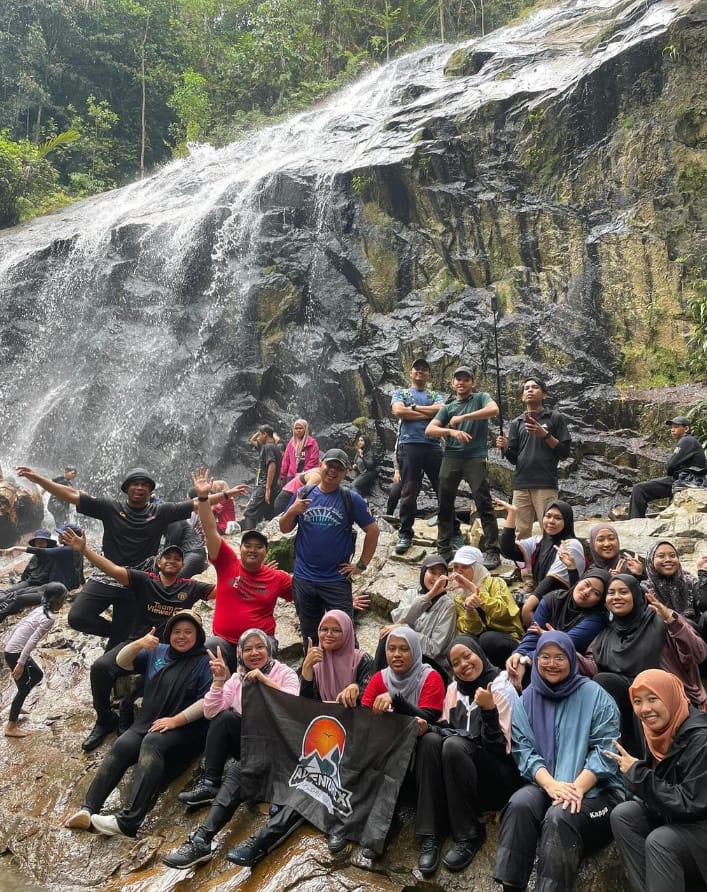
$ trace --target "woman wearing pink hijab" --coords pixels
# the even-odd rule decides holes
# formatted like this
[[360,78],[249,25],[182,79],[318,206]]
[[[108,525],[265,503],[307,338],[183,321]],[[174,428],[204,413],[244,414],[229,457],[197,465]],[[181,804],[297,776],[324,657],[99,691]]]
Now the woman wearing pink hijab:
[[300,418],[293,423],[292,436],[285,449],[280,471],[280,478],[284,481],[289,480],[298,474],[320,466],[318,442],[309,433],[308,422],[304,419]]
[[300,695],[323,701],[335,701],[347,707],[356,707],[375,669],[372,656],[356,648],[353,624],[349,616],[341,610],[330,610],[323,616],[318,628],[319,646],[313,646],[310,638],[301,673]]

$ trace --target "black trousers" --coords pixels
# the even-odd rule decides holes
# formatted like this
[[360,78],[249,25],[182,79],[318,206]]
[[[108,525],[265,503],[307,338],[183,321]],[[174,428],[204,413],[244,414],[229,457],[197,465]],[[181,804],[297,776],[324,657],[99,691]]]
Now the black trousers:
[[[17,722],[22,707],[26,698],[33,688],[41,682],[44,676],[41,669],[30,655],[25,664],[23,674],[15,682],[17,689],[17,693],[11,703],[8,719],[11,722]],[[10,670],[14,670],[20,657],[20,653],[5,652],[5,661]]]
[[0,621],[11,615],[17,614],[27,607],[38,606],[41,604],[42,595],[47,585],[37,586],[33,586],[27,582],[21,582],[16,585],[4,590],[0,592]]
[[417,791],[417,803],[415,829],[418,835],[443,838],[450,833],[457,842],[478,836],[482,811],[500,809],[520,784],[520,776],[510,755],[497,755],[487,752],[479,742],[457,735],[446,737],[434,732],[428,732],[419,739],[416,749],[415,772]]
[[426,475],[436,494],[439,487],[439,475],[442,459],[443,451],[440,447],[419,443],[399,445],[398,451],[402,488],[399,505],[400,509],[400,525],[399,532],[401,536],[412,536],[414,522],[417,510],[417,499],[422,485],[423,475]]
[[611,827],[633,892],[685,892],[688,880],[692,883],[701,876],[703,888],[707,880],[705,853],[707,849],[707,821],[667,824],[658,824],[651,818],[642,802],[633,800],[618,804],[611,815]]
[[105,757],[86,794],[84,805],[92,814],[99,812],[108,797],[123,778],[128,768],[135,764],[127,805],[116,816],[121,830],[127,835],[134,836],[147,813],[151,809],[163,787],[182,772],[202,751],[207,731],[207,720],[202,719],[170,731],[146,733],[130,728],[119,737]]
[[574,815],[560,806],[553,806],[550,798],[538,785],[529,784],[516,791],[502,812],[494,877],[497,882],[525,889],[531,873],[537,849],[538,860],[536,892],[571,892],[574,888],[577,870],[582,857],[606,845],[611,839],[610,812],[623,796],[615,791],[600,792],[596,797],[584,798],[580,812]]
[[275,480],[271,490],[271,499],[269,505],[265,500],[265,485],[263,484],[256,486],[252,493],[244,512],[244,516],[241,522],[241,527],[243,531],[254,529],[261,520],[271,520],[274,516],[275,504],[278,494],[279,483]]
[[198,827],[196,832],[205,839],[209,841],[228,823],[242,801],[241,790],[241,766],[239,761],[232,761],[225,770],[219,790],[204,820]]
[[[90,579],[80,591],[72,605],[68,615],[68,623],[71,628],[84,633],[107,638],[106,651],[110,650],[120,643],[129,639],[136,610],[135,594],[121,586],[112,586]],[[101,615],[108,607],[112,607],[112,621],[105,619]]]
[[224,770],[224,766],[230,756],[240,761],[241,737],[241,717],[231,709],[225,709],[217,715],[210,721],[205,746],[205,757],[204,774],[206,778],[216,783],[220,783]]
[[631,494],[629,510],[629,519],[640,518],[644,518],[649,503],[654,500],[664,498],[672,498],[672,490],[674,481],[672,477],[666,477],[645,481],[634,486]]

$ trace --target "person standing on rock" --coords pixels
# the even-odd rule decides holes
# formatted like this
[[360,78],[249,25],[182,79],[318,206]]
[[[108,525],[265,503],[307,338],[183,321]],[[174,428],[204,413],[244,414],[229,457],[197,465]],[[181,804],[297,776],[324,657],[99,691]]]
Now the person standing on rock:
[[[113,563],[126,567],[136,567],[159,552],[161,536],[172,522],[190,518],[194,505],[193,500],[175,503],[150,501],[156,484],[152,476],[143,468],[133,468],[126,475],[120,487],[127,498],[123,500],[101,497],[95,498],[44,477],[30,467],[22,466],[17,468],[17,474],[40,486],[63,501],[76,506],[78,513],[101,520],[103,524],[102,552]],[[129,638],[135,612],[135,597],[110,577],[95,569],[72,605],[68,618],[69,625],[75,630],[107,639],[106,651]],[[108,607],[112,607],[112,620],[105,619],[101,615]],[[219,493],[211,496],[211,501],[215,503],[225,496]]]
[[274,515],[275,500],[278,494],[280,485],[279,479],[282,460],[282,452],[275,438],[274,428],[267,424],[261,424],[255,436],[255,441],[260,446],[257,482],[246,507],[241,525],[243,530],[253,530],[261,520],[270,520]]
[[544,383],[535,376],[523,381],[521,396],[526,410],[510,423],[507,436],[498,436],[495,443],[508,461],[515,466],[512,481],[512,503],[516,510],[516,536],[521,539],[531,536],[534,519],[541,523],[547,503],[557,499],[559,494],[558,473],[558,463],[570,455],[571,439],[564,416],[557,411],[544,406],[546,391]]
[[654,500],[664,498],[672,499],[673,485],[680,471],[693,469],[703,474],[707,468],[707,461],[703,447],[697,439],[690,434],[691,420],[685,416],[678,416],[665,422],[670,426],[671,435],[677,444],[667,464],[667,477],[652,479],[635,485],[632,491],[629,509],[629,519],[644,518],[649,503]]
[[[364,499],[357,492],[341,487],[349,467],[348,455],[342,449],[331,449],[324,454],[320,467],[321,481],[310,489],[309,485],[298,491],[279,521],[281,532],[288,533],[297,528],[293,582],[294,599],[304,642],[310,637],[313,643],[318,643],[318,626],[325,612],[334,609],[342,610],[353,619],[352,577],[365,571],[375,552],[379,537],[379,528]],[[363,548],[358,562],[353,562],[355,539],[353,522],[364,531]]]
[[484,565],[490,570],[500,565],[500,548],[498,527],[492,503],[487,473],[488,445],[488,420],[499,415],[498,405],[487,392],[474,392],[475,371],[467,366],[461,366],[453,372],[452,386],[457,398],[440,408],[425,430],[427,437],[445,439],[445,449],[439,476],[439,505],[437,551],[448,561],[452,556],[454,545],[453,539],[454,531],[455,501],[458,487],[463,478],[469,484],[481,522],[485,540]]
[[429,422],[444,405],[444,394],[428,388],[431,371],[429,363],[423,359],[417,359],[413,363],[410,373],[410,388],[394,390],[391,402],[392,415],[399,421],[397,453],[399,463],[402,488],[399,505],[400,513],[399,539],[395,549],[397,554],[404,554],[412,544],[413,526],[417,510],[417,499],[422,485],[423,475],[426,475],[436,494],[439,487],[439,474],[443,455],[440,439],[427,435],[426,428]]

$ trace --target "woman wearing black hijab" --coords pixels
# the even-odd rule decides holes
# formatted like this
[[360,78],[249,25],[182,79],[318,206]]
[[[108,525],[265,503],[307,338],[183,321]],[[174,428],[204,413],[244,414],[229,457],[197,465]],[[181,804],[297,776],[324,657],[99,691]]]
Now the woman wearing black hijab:
[[707,645],[684,618],[664,605],[651,593],[644,593],[639,580],[628,574],[620,574],[612,578],[607,591],[606,603],[611,615],[610,622],[594,641],[590,649],[598,673],[593,677],[615,700],[621,712],[622,739],[626,749],[633,752],[638,751],[640,739],[629,694],[629,688],[636,676],[643,670],[661,668],[672,673],[682,680],[688,699],[700,709],[707,701],[707,695],[700,680],[699,665],[707,656]]
[[506,668],[513,683],[520,689],[527,668],[532,664],[532,659],[542,633],[551,629],[566,632],[572,640],[579,658],[584,654],[589,646],[608,623],[609,618],[605,603],[606,591],[612,578],[606,570],[591,568],[586,571],[578,582],[568,590],[561,589],[551,592],[544,597],[536,609],[532,624],[516,649],[506,662]]
[[[94,829],[105,835],[134,836],[165,782],[181,773],[204,748],[208,723],[203,717],[203,697],[210,686],[212,678],[201,619],[194,610],[182,610],[174,614],[166,623],[163,644],[151,632],[124,647],[116,657],[119,666],[145,675],[143,705],[139,716],[132,726],[118,738],[106,755],[86,794],[82,808],[68,819],[65,825],[71,829]],[[116,815],[101,815],[99,811],[131,765],[135,767],[126,806]]]
[[467,634],[453,639],[446,655],[455,676],[447,691],[442,719],[438,725],[431,725],[418,742],[415,767],[418,796],[416,818],[416,832],[421,838],[418,867],[425,876],[433,873],[438,866],[441,846],[448,832],[454,837],[454,845],[444,856],[443,865],[452,871],[463,870],[472,860],[485,840],[485,830],[480,820],[482,811],[500,808],[519,784],[519,775],[510,753],[510,731],[512,707],[517,695],[506,674],[491,664],[475,639]]
[[567,589],[576,582],[587,565],[583,547],[575,535],[573,511],[569,504],[560,500],[551,501],[546,507],[542,520],[543,534],[519,540],[515,539],[515,520],[516,510],[510,503],[494,499],[494,507],[505,509],[507,513],[501,539],[501,551],[504,556],[524,565],[531,570],[534,590],[524,604],[522,614],[524,625],[529,626],[535,609],[540,600],[549,592],[559,588]]

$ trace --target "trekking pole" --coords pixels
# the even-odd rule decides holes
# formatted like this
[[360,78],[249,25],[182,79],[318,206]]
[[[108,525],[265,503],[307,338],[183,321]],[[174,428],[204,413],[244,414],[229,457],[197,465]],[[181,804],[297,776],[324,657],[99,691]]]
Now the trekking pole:
[[501,379],[499,361],[497,326],[498,298],[494,291],[491,296],[491,306],[493,317],[493,324],[495,351],[496,379],[497,379],[497,399],[499,410],[499,422],[500,436],[503,436],[503,421],[502,412],[501,389]]

